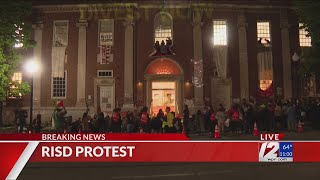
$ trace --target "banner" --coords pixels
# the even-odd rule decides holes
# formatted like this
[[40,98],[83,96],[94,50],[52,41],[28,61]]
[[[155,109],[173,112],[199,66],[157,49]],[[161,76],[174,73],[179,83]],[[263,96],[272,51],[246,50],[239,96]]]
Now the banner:
[[261,134],[261,140],[251,141],[221,141],[217,140],[207,141],[189,141],[187,137],[182,134],[2,134],[0,137],[0,167],[0,179],[16,179],[27,162],[127,162],[320,162],[320,154],[317,152],[320,147],[320,141],[282,141],[283,134]]
[[108,45],[101,45],[100,48],[100,53],[101,59],[100,63],[103,64],[110,64],[108,63],[113,62],[113,57],[112,46]]

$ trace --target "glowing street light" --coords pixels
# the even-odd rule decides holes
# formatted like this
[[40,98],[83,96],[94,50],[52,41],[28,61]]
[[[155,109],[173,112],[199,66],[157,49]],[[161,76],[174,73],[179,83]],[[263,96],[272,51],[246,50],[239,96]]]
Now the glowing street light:
[[29,60],[26,64],[26,68],[25,66],[27,72],[32,73],[33,76],[33,73],[38,71],[40,67],[39,68],[39,63],[37,61],[33,60]]
[[33,59],[32,59],[28,61],[27,62],[25,66],[26,71],[30,73],[31,73],[31,86],[30,84],[31,89],[30,94],[31,92],[30,97],[30,125],[29,123],[30,127],[30,131],[31,129],[32,122],[33,116],[32,118],[33,114],[33,77],[34,73],[39,71],[40,67],[39,63]]

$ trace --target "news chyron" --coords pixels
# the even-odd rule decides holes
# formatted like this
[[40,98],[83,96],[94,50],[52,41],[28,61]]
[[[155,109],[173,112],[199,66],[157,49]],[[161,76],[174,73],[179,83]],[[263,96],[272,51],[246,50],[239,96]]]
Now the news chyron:
[[[259,162],[293,162],[293,156],[294,158],[293,149],[293,143],[291,142],[277,142],[278,139],[269,138],[267,139],[270,140],[274,140],[276,141],[261,142],[259,142],[258,155],[259,153]],[[267,138],[264,138],[263,138],[261,134],[261,140],[266,140]]]

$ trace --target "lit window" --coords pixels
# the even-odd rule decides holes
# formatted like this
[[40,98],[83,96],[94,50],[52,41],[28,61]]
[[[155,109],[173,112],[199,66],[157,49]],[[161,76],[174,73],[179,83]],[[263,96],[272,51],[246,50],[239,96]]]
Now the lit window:
[[22,73],[18,72],[17,72],[13,74],[12,79],[13,84],[10,85],[10,91],[8,93],[8,97],[11,99],[21,98],[22,94],[21,93],[17,94],[14,93],[17,88],[18,88],[16,83],[21,84],[22,82]]
[[227,28],[226,21],[213,21],[213,39],[214,45],[227,45]]
[[97,73],[97,77],[102,77],[100,78],[105,77],[113,77],[113,70],[98,70]]
[[160,13],[155,17],[154,22],[155,40],[156,43],[157,41],[161,44],[162,40],[165,43],[168,38],[172,39],[172,17],[167,13]]
[[271,43],[270,32],[270,22],[257,22],[257,39],[260,44],[269,44]]
[[269,88],[273,81],[271,80],[260,80],[260,88],[261,90],[265,90]]
[[12,78],[12,81],[18,82],[20,85],[22,81],[22,73],[18,72],[16,74],[15,72]]
[[300,46],[303,47],[310,47],[311,45],[311,37],[306,35],[308,34],[308,33],[305,28],[303,28],[304,23],[303,25],[303,23],[299,23],[299,38]]
[[66,75],[67,75],[65,71],[63,78],[59,77],[53,77],[52,82],[52,98],[65,98],[66,96]]

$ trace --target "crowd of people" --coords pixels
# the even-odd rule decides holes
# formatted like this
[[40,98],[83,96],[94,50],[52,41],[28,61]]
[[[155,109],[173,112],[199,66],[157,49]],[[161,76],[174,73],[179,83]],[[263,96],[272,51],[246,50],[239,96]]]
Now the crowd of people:
[[171,111],[170,107],[166,107],[164,111],[161,109],[154,117],[150,117],[148,111],[148,107],[143,107],[140,112],[136,111],[129,111],[125,113],[126,115],[121,116],[121,108],[116,108],[111,115],[105,116],[102,111],[93,117],[88,116],[88,112],[84,113],[82,118],[75,122],[71,126],[71,132],[108,132],[119,133],[123,132],[130,133],[135,133],[139,132],[148,133],[179,133],[183,132],[187,134],[191,132],[213,134],[217,126],[220,133],[229,132],[235,134],[252,134],[255,126],[261,132],[274,132],[283,131],[296,132],[298,123],[304,124],[305,120],[313,123],[314,128],[320,128],[320,123],[318,119],[320,116],[320,100],[312,100],[307,102],[302,100],[271,100],[260,102],[242,100],[241,102],[232,104],[230,108],[226,108],[221,104],[215,109],[211,106],[206,106],[202,109],[198,110],[194,115],[190,114],[189,108],[186,104],[182,115],[177,115]]
[[[230,108],[225,108],[221,103],[216,109],[211,106],[206,106],[202,109],[199,109],[195,114],[191,114],[187,105],[185,105],[182,116],[178,115],[171,111],[170,107],[166,107],[164,111],[161,109],[154,117],[150,117],[148,111],[148,107],[144,107],[139,111],[136,110],[123,113],[120,108],[115,108],[112,114],[106,115],[102,112],[98,112],[92,117],[88,115],[89,108],[78,120],[74,121],[65,117],[67,112],[65,107],[56,108],[53,114],[54,121],[57,132],[69,132],[74,133],[81,132],[104,133],[108,132],[117,133],[183,133],[204,133],[213,134],[216,126],[222,135],[227,132],[235,134],[252,134],[255,126],[261,132],[276,132],[283,131],[296,132],[298,123],[303,124],[306,120],[312,123],[313,128],[320,129],[320,103],[319,99],[311,99],[307,101],[303,100],[272,100],[257,102],[250,100],[248,103],[245,99],[238,103],[233,103]],[[32,124],[32,130],[35,132],[41,132],[41,115],[37,115]],[[21,133],[27,116],[23,111],[19,114],[20,124],[20,131]]]

